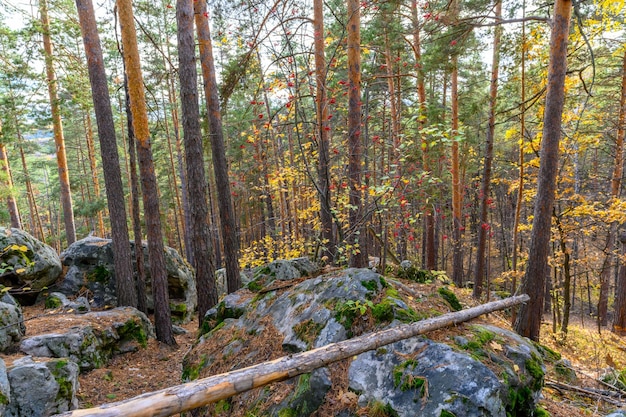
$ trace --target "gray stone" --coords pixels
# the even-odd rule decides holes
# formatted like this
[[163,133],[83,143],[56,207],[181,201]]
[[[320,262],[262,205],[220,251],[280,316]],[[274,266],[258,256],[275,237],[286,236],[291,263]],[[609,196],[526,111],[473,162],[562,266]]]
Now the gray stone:
[[[350,389],[359,393],[359,406],[366,407],[378,403],[393,408],[399,417],[421,415],[439,417],[443,410],[458,416],[481,416],[532,415],[542,387],[544,369],[541,357],[532,343],[514,333],[491,326],[464,326],[467,332],[455,338],[451,346],[415,337],[359,356],[351,362],[348,374]],[[362,316],[353,312],[371,309],[375,303],[387,304],[389,311],[379,325],[395,326],[399,321],[414,320],[415,314],[400,296],[391,291],[380,275],[368,269],[346,269],[288,285],[277,281],[279,276],[287,277],[294,269],[280,262],[271,268],[265,267],[257,271],[257,282],[264,285],[255,285],[226,296],[219,305],[207,312],[203,328],[205,333],[186,357],[184,367],[189,375],[218,361],[238,358],[232,369],[236,369],[238,364],[261,362],[260,351],[246,348],[251,340],[234,337],[233,334],[255,335],[261,338],[268,327],[282,336],[282,349],[285,354],[304,351],[347,339],[367,328],[366,320],[372,320],[372,314]],[[304,416],[314,415],[331,385],[324,370],[289,380],[292,393],[277,400],[279,404],[264,411],[274,416],[284,414]],[[215,337],[229,340],[227,347],[216,351],[211,344]],[[251,398],[247,406],[254,407],[262,397]],[[484,357],[489,366],[482,363],[479,357]],[[484,341],[478,336],[489,335]],[[352,319],[346,319],[352,311]],[[349,409],[344,415],[351,415]]]
[[626,411],[622,411],[620,410],[615,412],[614,412],[606,416],[607,417],[626,417]]
[[6,293],[0,298],[0,352],[4,352],[9,348],[20,341],[25,334],[26,330],[21,309],[19,305],[12,296]]
[[263,277],[284,281],[291,280],[303,277],[312,276],[318,272],[319,272],[319,266],[314,263],[307,257],[300,257],[287,260],[277,260],[265,265],[253,269],[253,276],[255,280]]
[[78,314],[88,313],[91,309],[89,302],[86,297],[78,297],[73,301],[68,299],[66,295],[62,293],[58,292],[52,292],[46,297],[45,304],[45,308],[59,308],[64,311],[77,313]]
[[[62,263],[68,268],[63,279],[57,288],[59,292],[69,296],[77,294],[81,289],[86,288],[91,292],[90,303],[95,307],[113,306],[117,305],[115,273],[111,240],[90,236],[71,245],[61,254]],[[192,318],[197,306],[197,296],[194,273],[190,265],[184,261],[173,248],[165,247],[165,259],[171,310],[173,321],[186,322]],[[147,246],[144,242],[142,248],[144,252],[148,308],[153,309],[153,302]],[[131,241],[131,255],[134,261],[135,245]]]
[[[59,257],[54,249],[48,245],[39,241],[28,233],[20,229],[0,227],[0,261],[11,268],[0,276],[0,284],[15,289],[29,287],[32,291],[37,292],[53,284],[60,276],[62,269]],[[12,248],[13,244],[17,247]]]
[[4,361],[0,357],[0,416],[4,416],[5,411],[10,400],[11,391],[10,390],[10,386],[8,378],[7,369]]
[[[222,268],[215,271],[217,289],[218,291],[218,297],[224,296],[228,293],[227,289],[226,274],[226,268]],[[240,271],[240,275],[242,287],[247,285],[252,279],[252,276],[244,271]]]
[[26,354],[38,357],[69,358],[80,366],[80,370],[89,370],[106,365],[113,355],[135,351],[146,345],[147,337],[154,337],[153,326],[144,314],[131,307],[121,307],[110,310],[98,312],[92,312],[81,315],[73,315],[63,316],[64,328],[53,333],[38,335],[26,338],[20,343],[20,350]]
[[16,361],[8,369],[8,379],[11,390],[11,398],[3,417],[42,417],[65,412],[77,408],[78,402],[76,395],[79,385],[78,380],[79,368],[74,362],[63,359],[40,360],[35,361],[29,356]]

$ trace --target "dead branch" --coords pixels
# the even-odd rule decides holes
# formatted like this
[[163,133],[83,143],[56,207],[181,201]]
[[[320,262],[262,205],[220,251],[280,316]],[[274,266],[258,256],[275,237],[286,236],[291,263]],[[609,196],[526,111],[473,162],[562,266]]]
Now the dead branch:
[[297,354],[285,356],[281,358],[234,371],[213,376],[154,392],[143,394],[134,398],[90,409],[76,410],[59,415],[63,417],[96,416],[117,417],[164,417],[194,409],[264,385],[285,380],[347,358],[402,340],[442,328],[458,324],[488,313],[509,308],[529,300],[528,295],[520,295],[412,323],[404,324]]

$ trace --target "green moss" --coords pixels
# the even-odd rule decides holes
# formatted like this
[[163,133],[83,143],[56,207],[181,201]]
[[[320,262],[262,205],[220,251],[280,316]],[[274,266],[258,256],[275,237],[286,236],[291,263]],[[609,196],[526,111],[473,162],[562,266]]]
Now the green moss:
[[398,413],[392,408],[390,404],[379,401],[372,401],[368,406],[368,411],[367,415],[370,417],[398,417]]
[[534,345],[539,352],[542,356],[544,360],[550,362],[554,362],[559,361],[562,357],[560,353],[544,345],[538,344],[540,343],[533,342]]
[[417,376],[411,374],[405,375],[407,369],[411,371],[415,369],[418,364],[416,360],[410,359],[395,367],[394,368],[392,373],[394,381],[394,386],[402,391],[413,390],[419,390],[420,396],[424,394],[424,390],[425,378]]
[[246,287],[252,292],[259,292],[263,287],[258,280],[254,280],[254,281],[249,282]]
[[218,401],[214,406],[214,412],[217,414],[225,413],[229,412],[231,408],[231,404],[230,399],[225,399]]
[[111,274],[109,270],[105,267],[101,265],[99,265],[94,268],[94,270],[86,276],[87,280],[91,282],[106,283],[109,279]]
[[4,405],[9,404],[9,398],[1,392],[0,393],[0,405]]
[[457,416],[453,413],[446,410],[442,410],[439,416],[440,417],[455,417]]
[[293,327],[294,332],[299,339],[303,341],[307,344],[307,348],[310,348],[321,332],[324,327],[324,323],[317,323],[310,319],[309,320],[299,323]]
[[532,415],[534,400],[532,396],[532,390],[528,387],[520,387],[522,388],[509,387],[508,402],[506,408],[507,417],[526,416]]
[[289,408],[283,408],[285,409],[281,409],[278,413],[278,417],[298,417],[298,413],[296,410]]
[[459,301],[455,294],[452,291],[446,287],[441,287],[438,291],[439,295],[447,302],[454,311],[459,311],[463,308]]
[[187,305],[184,303],[178,303],[170,302],[169,307],[170,305],[170,311],[173,313],[177,313],[181,315],[185,315],[187,312]]
[[405,279],[419,283],[427,283],[432,282],[435,278],[434,274],[428,270],[423,270],[418,268],[414,266],[411,266],[407,268],[399,268],[397,272],[396,271],[396,276],[399,278]]
[[202,354],[200,362],[196,365],[190,365],[186,363],[183,364],[183,369],[181,377],[183,381],[192,381],[198,379],[201,370],[207,365],[208,361],[208,357],[206,354]]
[[62,306],[62,303],[60,299],[54,296],[50,296],[46,298],[45,303],[45,308],[48,309],[53,309],[58,308]]
[[362,281],[361,283],[368,291],[373,292],[378,291],[379,284],[377,280],[370,280],[366,281]]
[[533,415],[536,417],[551,417],[551,414],[540,406],[538,406],[535,410]]
[[133,340],[137,341],[144,349],[147,345],[147,335],[145,331],[142,326],[141,326],[133,320],[129,320],[122,326],[117,329],[120,339]]
[[394,313],[391,300],[389,298],[385,298],[382,302],[373,306],[372,311],[372,315],[377,322],[388,322],[392,321],[394,317]]
[[541,389],[543,385],[544,372],[541,365],[541,360],[534,352],[531,356],[531,359],[528,359],[525,364],[525,367],[528,373],[533,377],[534,381],[532,388],[537,391]]

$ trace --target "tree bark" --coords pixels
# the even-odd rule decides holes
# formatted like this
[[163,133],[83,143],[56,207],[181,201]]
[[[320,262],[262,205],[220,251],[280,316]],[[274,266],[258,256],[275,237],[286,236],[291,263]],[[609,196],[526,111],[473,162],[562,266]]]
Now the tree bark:
[[76,241],[76,234],[72,199],[63,131],[58,94],[57,81],[54,69],[53,58],[53,48],[50,36],[50,25],[48,11],[47,0],[40,0],[39,4],[40,8],[44,49],[45,53],[45,62],[47,83],[52,115],[53,129],[56,151],[57,163],[60,186],[61,203],[63,211],[67,245],[70,245]]
[[347,30],[347,41],[348,85],[348,153],[349,216],[349,263],[351,267],[366,267],[368,263],[365,242],[366,232],[360,233],[363,228],[363,212],[361,178],[361,161],[362,155],[361,132],[361,67],[360,44],[360,2],[356,0],[347,0],[348,25]]
[[194,4],[196,26],[197,30],[204,87],[209,123],[213,165],[218,197],[218,206],[225,261],[227,285],[229,294],[241,288],[241,279],[239,267],[239,232],[237,226],[231,194],[221,117],[219,96],[213,56],[211,37],[208,21],[208,14],[206,10],[206,2],[197,0]]
[[328,118],[328,108],[326,82],[327,72],[325,55],[324,40],[323,0],[314,0],[314,36],[316,91],[316,108],[318,140],[318,195],[320,203],[321,236],[322,240],[322,262],[333,264],[336,254],[336,242],[333,230],[333,221],[331,209],[330,174],[330,154],[329,150],[330,142],[330,124]]
[[154,299],[155,325],[157,340],[169,345],[176,345],[172,330],[171,313],[169,306],[169,299],[160,216],[158,190],[152,155],[144,88],[139,55],[131,0],[117,0],[117,6],[119,15],[126,70],[128,81],[131,110],[133,117],[133,127],[137,140],[137,148],[140,168],[145,222],[147,231],[149,264],[152,281],[152,291]]
[[[7,207],[10,216],[11,226],[13,228],[21,229],[22,225],[16,200],[13,194],[14,192],[12,178],[6,147],[4,143],[0,143],[0,159],[1,169],[5,178],[3,180],[5,186],[8,194],[6,197]],[[0,119],[0,137],[2,132],[2,123]]]
[[199,325],[201,326],[206,312],[219,302],[215,278],[214,255],[208,223],[208,192],[204,166],[204,154],[201,129],[199,121],[199,111],[195,54],[194,19],[194,0],[177,0],[176,7],[178,38],[178,45],[180,92],[182,115],[183,139],[186,164],[186,189],[190,213],[190,241],[192,246],[193,264],[196,273]]
[[[480,218],[478,226],[478,240],[474,281],[473,294],[474,298],[480,298],[482,294],[483,280],[485,272],[486,256],[489,257],[489,252],[485,255],[487,237],[490,232],[490,225],[488,219],[488,214],[490,197],[491,173],[492,169],[496,108],[498,81],[499,76],[500,42],[502,30],[502,25],[497,25],[494,30],[492,65],[489,102],[489,111],[488,126],[485,144],[484,163],[480,195]],[[495,17],[496,21],[501,21],[502,1],[497,1],[495,7]]]
[[76,5],[78,12],[86,55],[99,139],[107,200],[110,217],[116,284],[116,293],[118,305],[137,307],[138,303],[134,279],[130,245],[124,194],[115,129],[102,52],[92,1],[88,0],[76,0]]
[[[94,191],[94,198],[99,200],[101,193],[95,151],[95,146],[93,136],[93,123],[89,112],[85,112],[85,122],[86,138],[89,162]],[[98,210],[97,215],[98,235],[104,237],[105,235],[104,219],[103,210]],[[112,122],[112,132],[115,133],[114,127],[114,122]],[[87,64],[89,69],[89,58],[87,58],[88,62]],[[110,101],[109,99],[108,104],[110,110]],[[118,159],[118,171],[119,169],[119,157]],[[96,34],[98,29],[94,28]],[[96,124],[98,116],[96,113]],[[121,183],[121,173],[120,175],[120,185]],[[106,178],[105,180],[105,189],[106,187]],[[124,198],[123,192],[121,197]],[[79,12],[79,20],[80,18],[80,10]],[[93,95],[93,87],[92,89],[92,97]],[[102,167],[106,170],[106,166]],[[125,218],[123,222],[127,222]]]
[[548,257],[550,249],[551,221],[555,195],[556,177],[558,166],[562,116],[565,95],[564,87],[567,65],[567,48],[572,6],[572,0],[557,0],[555,4],[550,45],[550,60],[548,70],[548,82],[545,105],[539,174],[527,268],[522,284],[521,291],[530,295],[530,302],[521,307],[515,324],[516,331],[523,336],[528,337],[535,341],[539,340]]
[[[420,27],[418,17],[418,11],[417,0],[412,0],[411,9],[413,22],[414,52],[417,70],[417,88],[419,104],[419,115],[418,124],[420,135],[420,141],[422,153],[422,168],[426,174],[430,175],[429,144],[424,130],[427,124],[427,105],[425,81],[425,76],[422,64],[422,60],[420,34]],[[428,270],[436,270],[436,250],[434,229],[434,219],[430,201],[426,201],[424,211],[424,250],[425,268]]]
[[332,363],[409,338],[435,330],[465,322],[481,315],[512,307],[529,299],[528,295],[520,295],[412,323],[403,324],[390,328],[328,345],[308,351],[291,355],[245,368],[172,387],[151,393],[147,393],[131,399],[95,408],[83,410],[76,410],[62,414],[58,417],[103,416],[112,417],[120,416],[131,417],[164,417],[190,410],[275,382],[279,382],[314,370]]
[[[619,193],[623,169],[623,153],[624,141],[626,134],[626,51],[623,56],[622,73],[622,79],[620,105],[617,130],[615,164],[612,185],[612,194],[615,193],[615,198],[619,197]],[[615,333],[626,334],[626,265],[621,261],[615,299],[615,311],[613,324],[612,328]],[[626,242],[626,236],[620,236],[623,254],[626,254],[625,246]]]

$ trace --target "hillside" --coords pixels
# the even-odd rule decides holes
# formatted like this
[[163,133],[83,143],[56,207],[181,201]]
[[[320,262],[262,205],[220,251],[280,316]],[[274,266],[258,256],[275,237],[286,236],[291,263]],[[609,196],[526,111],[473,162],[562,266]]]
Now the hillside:
[[[188,333],[176,336],[178,347],[170,348],[150,339],[147,349],[117,357],[105,367],[81,375],[79,398],[81,409],[133,397],[141,393],[157,390],[180,383],[183,357],[193,346],[198,325],[196,319],[184,326]],[[597,332],[594,322],[586,318],[582,322],[579,317],[577,322],[571,325],[567,336],[552,333],[550,322],[546,321],[542,330],[542,344],[571,361],[579,380],[570,382],[568,385],[606,394],[612,390],[596,380],[611,366],[621,371],[626,364],[626,346],[623,339],[607,331]],[[616,404],[621,402],[618,398],[601,399],[555,383],[564,380],[552,366],[548,366],[546,377],[546,386],[543,391],[544,398],[539,404],[553,416],[604,416],[616,408]],[[28,335],[44,333],[49,330],[58,317],[56,311],[46,310],[40,305],[23,308]],[[418,294],[433,294],[441,287],[441,283],[422,284],[401,280],[402,292]],[[445,302],[413,303],[418,314],[435,314],[449,309]],[[484,323],[510,329],[509,318],[501,312],[477,319],[473,323]],[[430,333],[426,336],[435,341],[449,341],[460,332],[460,327],[468,324],[457,326]],[[464,307],[478,304],[471,296],[471,291],[463,289],[452,289]],[[8,364],[19,354],[4,358]],[[263,340],[263,344],[274,345],[273,341]],[[215,342],[219,343],[220,338],[215,338]]]

